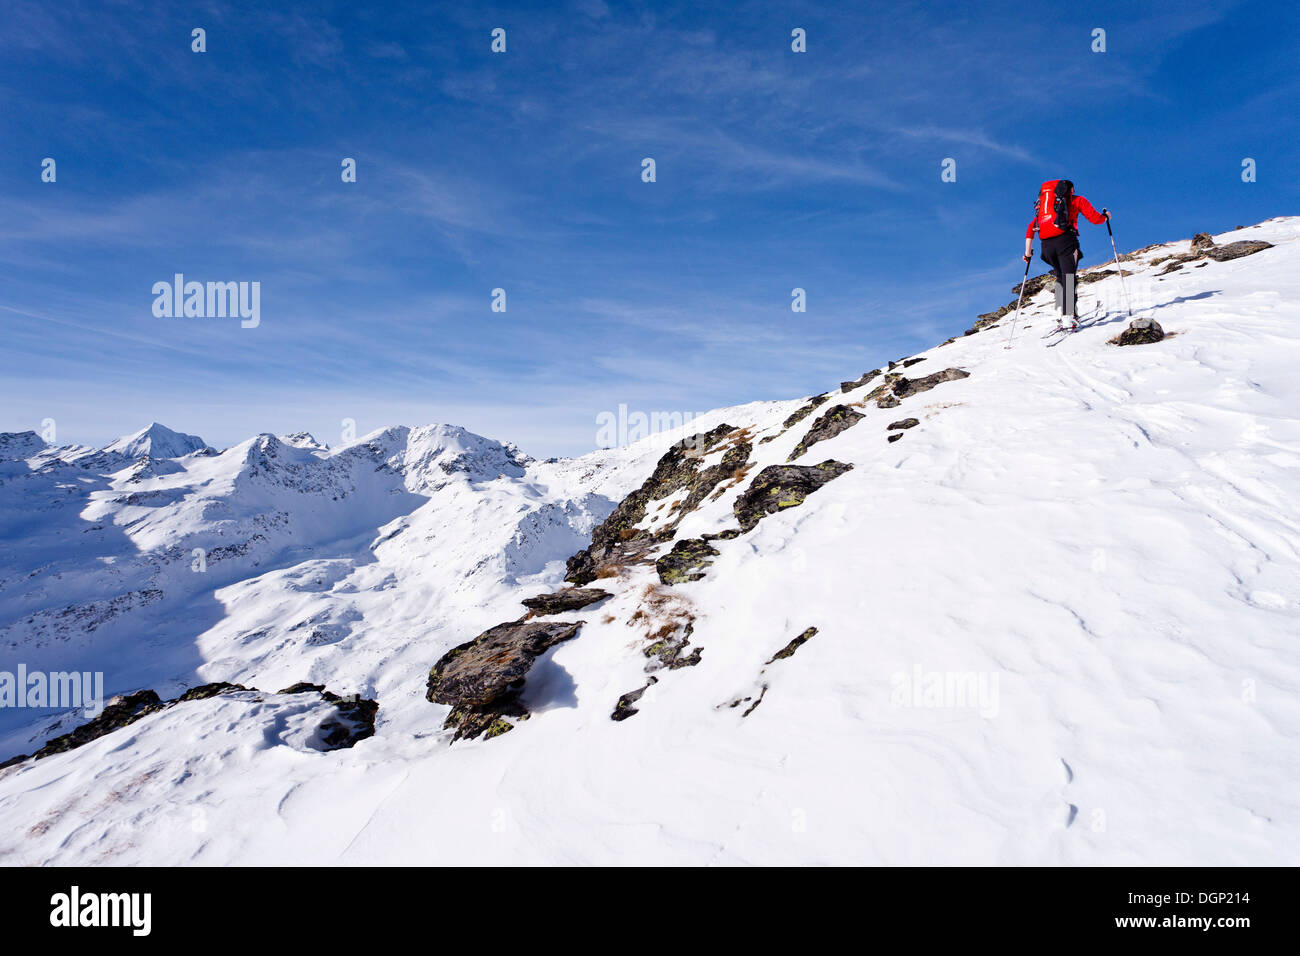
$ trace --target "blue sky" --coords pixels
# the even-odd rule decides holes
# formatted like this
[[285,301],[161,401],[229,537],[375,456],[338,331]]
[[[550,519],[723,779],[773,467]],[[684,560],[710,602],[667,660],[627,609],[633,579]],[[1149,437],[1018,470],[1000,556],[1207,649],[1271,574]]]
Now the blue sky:
[[[1037,183],[1065,174],[1097,205],[1111,208],[1120,246],[1131,248],[1297,212],[1298,14],[1285,3],[961,4],[621,3],[581,0],[546,4],[260,4],[5,3],[0,46],[0,312],[4,333],[0,430],[23,430],[54,418],[60,442],[101,443],[156,419],[222,447],[261,431],[309,430],[333,444],[346,417],[363,433],[388,424],[450,421],[548,456],[590,450],[601,411],[699,412],[722,405],[807,394],[955,335],[1009,298]],[[233,319],[155,318],[151,287],[180,271],[192,280],[261,282],[261,326],[245,330]],[[1110,254],[1104,230],[1083,225],[1085,264]],[[489,52],[492,28],[507,29],[507,53]],[[357,183],[340,182],[342,158],[357,159]],[[207,53],[191,53],[191,28],[207,30]],[[807,289],[807,313],[790,311],[792,288]],[[806,29],[808,53],[790,51],[793,28]],[[57,160],[57,182],[41,183],[42,158]],[[642,158],[656,159],[657,183],[641,182]],[[507,312],[490,311],[491,289],[506,289]],[[1095,27],[1107,30],[1107,53],[1090,51]],[[1258,162],[1257,182],[1240,179],[1244,156]],[[941,162],[956,159],[957,182],[941,182]]]

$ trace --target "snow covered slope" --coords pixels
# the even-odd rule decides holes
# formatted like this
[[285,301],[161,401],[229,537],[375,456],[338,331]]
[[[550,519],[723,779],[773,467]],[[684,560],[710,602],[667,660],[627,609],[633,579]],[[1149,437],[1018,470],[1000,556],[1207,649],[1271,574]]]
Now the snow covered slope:
[[[540,463],[458,428],[388,429],[333,451],[304,436],[259,436],[222,453],[173,445],[104,472],[108,449],[64,456],[22,436],[0,439],[0,668],[103,670],[109,694],[150,686],[168,697],[203,681],[234,681],[269,693],[227,693],[162,710],[75,750],[0,770],[0,859],[7,863],[870,863],[1283,864],[1300,858],[1300,294],[1300,218],[1282,218],[1213,238],[1217,244],[1262,239],[1273,247],[1238,259],[1169,259],[1192,251],[1189,241],[1144,250],[1126,264],[1126,289],[1171,335],[1160,343],[1120,348],[1107,342],[1128,324],[1117,276],[1083,285],[1081,332],[1049,337],[1050,290],[1028,299],[1012,349],[1006,349],[1009,316],[823,396],[713,411],[686,430],[721,436],[684,468],[693,475],[725,461],[700,501],[665,481],[636,513],[614,506],[645,483],[668,448],[663,437],[570,460]],[[499,736],[450,742],[449,705],[425,700],[429,667],[489,627],[521,617],[520,599],[555,590],[600,525],[614,544],[590,583],[612,596],[581,610],[536,619],[585,623],[528,669],[521,699],[530,715]],[[379,701],[376,735],[338,752],[303,746],[310,706],[269,692],[304,679]],[[0,709],[0,758],[31,751],[84,717]],[[785,465],[851,464],[811,492],[779,485]]]

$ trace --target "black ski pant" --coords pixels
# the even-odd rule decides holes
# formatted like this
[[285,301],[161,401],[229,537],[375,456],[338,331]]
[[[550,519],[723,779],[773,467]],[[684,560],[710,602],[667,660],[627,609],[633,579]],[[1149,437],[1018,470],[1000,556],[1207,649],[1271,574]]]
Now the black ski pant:
[[1056,236],[1042,239],[1040,258],[1050,266],[1056,282],[1056,303],[1061,314],[1072,316],[1077,315],[1077,290],[1075,282],[1077,263],[1082,257],[1076,233],[1066,233]]

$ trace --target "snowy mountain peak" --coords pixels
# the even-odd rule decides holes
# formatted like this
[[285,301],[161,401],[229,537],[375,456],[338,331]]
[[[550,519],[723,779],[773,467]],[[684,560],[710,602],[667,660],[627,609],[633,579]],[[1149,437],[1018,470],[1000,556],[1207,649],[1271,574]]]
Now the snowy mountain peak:
[[43,451],[48,447],[46,442],[33,430],[19,432],[6,432],[0,433],[0,460],[8,460],[21,461],[32,457]]
[[279,440],[284,443],[295,447],[318,451],[328,451],[330,446],[317,440],[310,432],[300,431],[285,435],[279,436]]
[[375,431],[334,453],[336,457],[347,457],[364,451],[406,477],[409,490],[420,492],[445,484],[451,476],[460,475],[471,481],[489,481],[502,476],[521,478],[532,459],[522,454],[516,446],[478,435],[460,426],[444,424],[420,426],[395,426]]
[[208,447],[198,436],[177,432],[157,422],[154,422],[138,432],[119,438],[102,449],[105,453],[118,454],[130,458],[149,457],[159,459],[179,458]]

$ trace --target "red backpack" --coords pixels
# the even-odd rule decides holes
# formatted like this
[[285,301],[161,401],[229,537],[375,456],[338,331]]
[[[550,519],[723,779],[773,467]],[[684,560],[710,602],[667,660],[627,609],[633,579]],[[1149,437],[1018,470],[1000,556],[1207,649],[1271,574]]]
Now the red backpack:
[[1040,238],[1050,238],[1069,232],[1072,228],[1070,217],[1070,208],[1073,195],[1073,182],[1062,179],[1045,182],[1041,185],[1035,207],[1035,224]]

